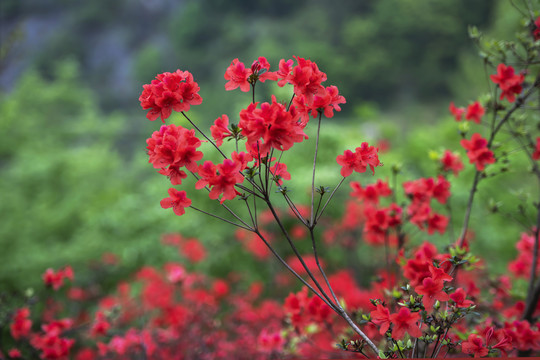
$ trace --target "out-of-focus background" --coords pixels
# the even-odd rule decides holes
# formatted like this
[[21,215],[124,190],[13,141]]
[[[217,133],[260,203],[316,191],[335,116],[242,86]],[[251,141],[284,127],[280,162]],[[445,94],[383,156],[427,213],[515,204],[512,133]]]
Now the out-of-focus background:
[[[365,140],[373,144],[385,141],[390,150],[380,155],[385,167],[378,169],[377,178],[390,179],[392,163],[404,164],[400,181],[436,174],[436,164],[429,160],[428,152],[448,148],[460,152],[465,163],[467,158],[458,144],[460,137],[447,109],[450,101],[465,105],[486,91],[486,75],[482,60],[467,34],[467,25],[476,25],[486,34],[510,38],[519,25],[517,13],[506,0],[385,0],[373,1],[197,0],[96,0],[83,2],[60,0],[1,0],[0,11],[0,291],[35,285],[45,268],[84,264],[108,251],[118,255],[126,266],[126,273],[143,264],[158,264],[178,255],[159,245],[161,234],[175,232],[202,239],[209,253],[206,261],[198,265],[201,270],[217,275],[233,269],[263,280],[265,273],[254,260],[239,260],[243,251],[231,228],[190,210],[183,218],[161,208],[158,201],[167,196],[168,182],[148,164],[145,141],[161,124],[148,121],[137,100],[144,83],[149,83],[157,73],[179,69],[191,71],[202,89],[203,105],[191,107],[190,117],[204,128],[225,112],[234,122],[239,111],[249,103],[251,95],[239,91],[225,92],[223,73],[234,57],[249,65],[259,56],[265,56],[276,70],[279,59],[295,56],[310,58],[329,76],[326,85],[336,85],[347,100],[340,113],[322,125],[320,185],[334,186],[339,177],[335,156]],[[478,236],[477,249],[490,249],[491,265],[500,268],[512,255],[519,227],[503,221],[479,228],[490,196],[480,195],[471,224]],[[301,172],[310,170],[312,148],[309,144],[283,159],[294,174],[290,186],[302,203],[309,201]],[[455,227],[459,227],[473,168],[466,164],[467,170],[452,182],[456,192],[453,202]],[[507,189],[496,201],[515,198],[510,179],[483,183],[484,188]],[[447,235],[430,237],[438,246],[450,242]],[[212,205],[201,195],[193,200],[210,210]],[[366,184],[376,180],[366,173],[357,179]],[[260,85],[260,101],[272,89]],[[332,214],[344,213],[336,200]],[[417,242],[428,239],[422,232],[412,239]],[[348,187],[344,187],[340,199],[347,197]],[[179,115],[170,119],[182,124]],[[330,249],[335,257],[341,249]],[[366,258],[360,249],[359,259]]]

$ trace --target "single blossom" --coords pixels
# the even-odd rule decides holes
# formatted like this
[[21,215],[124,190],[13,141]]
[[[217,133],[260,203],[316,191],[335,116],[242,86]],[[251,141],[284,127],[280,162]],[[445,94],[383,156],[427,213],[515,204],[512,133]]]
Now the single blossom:
[[232,132],[228,129],[229,123],[229,119],[227,115],[223,114],[223,115],[215,120],[214,125],[210,126],[211,135],[215,141],[218,147],[222,145],[225,138],[232,136]]
[[485,346],[481,337],[473,333],[468,336],[468,340],[462,343],[462,351],[466,354],[472,354],[476,357],[483,357],[488,355],[489,349]]
[[232,61],[230,66],[227,69],[224,75],[224,78],[229,81],[225,85],[225,90],[233,90],[239,87],[241,91],[246,92],[250,91],[250,84],[248,81],[249,77],[252,73],[251,69],[246,68],[245,65],[236,58]]
[[455,154],[448,150],[445,150],[440,160],[443,170],[443,171],[447,172],[452,171],[454,175],[454,176],[458,176],[459,172],[463,170],[464,166],[458,154]]
[[450,294],[450,298],[456,305],[456,307],[462,308],[466,308],[471,306],[475,304],[471,300],[467,300],[465,291],[461,288],[457,288],[454,293]]
[[467,120],[471,120],[479,124],[481,121],[481,119],[485,113],[485,110],[483,106],[477,101],[467,107],[465,118]]
[[325,117],[330,118],[334,117],[334,110],[341,111],[339,104],[347,103],[346,102],[345,98],[339,94],[339,89],[335,86],[330,86],[325,88],[325,93],[322,95],[315,95],[311,107],[311,114],[314,118],[318,116],[319,112],[323,113]]
[[449,106],[449,110],[450,112],[454,117],[456,121],[461,121],[465,110],[463,107],[459,107],[459,108],[454,105],[454,102],[451,102]]
[[375,324],[380,326],[379,329],[379,334],[384,335],[389,328],[391,324],[390,313],[389,309],[380,304],[376,304],[376,310],[370,312],[371,317],[371,321]]
[[402,339],[406,331],[410,336],[418,338],[422,336],[422,332],[419,327],[417,323],[420,319],[420,314],[416,312],[412,313],[409,309],[405,307],[401,307],[398,313],[395,313],[389,316],[392,324],[393,324],[392,333],[392,338],[398,340]]
[[513,67],[500,63],[497,68],[497,74],[490,75],[491,80],[496,84],[498,84],[502,92],[501,93],[500,97],[501,101],[505,96],[510,103],[515,102],[515,95],[520,94],[522,90],[522,84],[524,81],[524,75],[522,74],[516,75]]
[[161,200],[160,203],[161,207],[165,209],[172,207],[175,214],[179,216],[183,215],[185,212],[185,208],[191,206],[192,201],[187,196],[186,191],[179,191],[173,188],[169,188],[168,192],[170,196]]
[[46,286],[51,286],[54,290],[58,290],[64,283],[64,279],[68,279],[73,281],[74,277],[73,271],[70,265],[66,267],[55,272],[52,268],[48,268],[42,276],[42,278]]
[[240,172],[242,165],[240,162],[229,159],[225,159],[222,164],[214,165],[211,161],[207,161],[202,165],[199,166],[198,173],[201,178],[200,178],[196,184],[196,188],[199,189],[209,186],[210,190],[209,197],[212,199],[218,199],[222,195],[220,202],[221,204],[226,200],[231,200],[241,194],[236,190],[235,186],[243,182],[244,178]]
[[487,145],[488,143],[486,139],[482,138],[480,134],[476,133],[472,135],[471,140],[462,139],[460,143],[467,152],[467,156],[468,156],[471,164],[475,164],[478,171],[483,171],[486,165],[494,163],[495,159],[492,151],[488,149]]
[[374,168],[381,165],[381,164],[378,158],[378,149],[372,146],[369,146],[367,142],[363,142],[360,147],[356,148],[354,153],[350,150],[346,150],[343,155],[339,155],[336,160],[338,164],[342,166],[342,168],[340,172],[342,176],[346,177],[352,174],[353,171],[361,173],[365,172],[368,165],[374,174]]
[[422,302],[426,310],[429,312],[433,310],[433,306],[437,300],[440,301],[448,301],[450,298],[448,294],[443,291],[444,285],[442,279],[435,280],[431,277],[427,277],[423,279],[422,284],[415,288],[416,294],[423,295]]
[[31,330],[32,322],[29,318],[30,316],[30,311],[26,306],[17,310],[14,315],[10,327],[11,334],[14,340],[18,340],[24,337],[29,336]]

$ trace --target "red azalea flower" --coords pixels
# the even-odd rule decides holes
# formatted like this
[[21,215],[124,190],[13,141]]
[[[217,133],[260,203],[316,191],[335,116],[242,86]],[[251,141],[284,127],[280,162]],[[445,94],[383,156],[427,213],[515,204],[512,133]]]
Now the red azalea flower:
[[110,324],[107,319],[107,318],[102,311],[97,311],[96,314],[95,320],[90,330],[90,334],[95,337],[100,336],[105,336],[107,333],[111,325]]
[[229,287],[228,283],[224,280],[220,279],[218,279],[213,283],[212,287],[212,291],[216,298],[222,298],[226,296],[229,292]]
[[265,57],[260,56],[257,60],[255,60],[252,65],[251,68],[252,73],[256,75],[256,79],[264,83],[267,80],[278,81],[278,76],[277,72],[269,72],[270,65]]
[[12,348],[8,353],[8,357],[10,358],[17,359],[22,358],[22,353],[16,348]]
[[168,263],[164,265],[164,271],[165,269],[167,279],[172,283],[176,283],[181,281],[185,279],[187,275],[185,268],[182,265],[174,263]]
[[227,115],[223,114],[223,115],[215,120],[214,125],[210,126],[211,135],[216,142],[217,147],[223,145],[223,139],[228,137],[232,135],[231,131],[228,128],[229,123],[229,119]]
[[454,102],[451,102],[449,106],[449,110],[450,112],[454,117],[457,122],[461,121],[464,113],[465,111],[465,109],[461,107],[459,108],[457,108],[454,104]]
[[378,149],[372,146],[369,146],[367,142],[363,142],[360,147],[356,148],[354,154],[351,150],[346,150],[343,155],[339,155],[336,160],[338,164],[342,166],[342,168],[340,172],[342,176],[346,177],[352,174],[353,170],[360,173],[366,172],[368,164],[374,175],[374,167],[382,165],[381,164],[378,158]]
[[280,332],[276,332],[270,333],[265,329],[263,329],[259,336],[257,340],[258,346],[261,351],[265,353],[278,353],[282,350],[286,340],[282,337]]
[[489,352],[488,348],[484,346],[483,340],[476,334],[473,333],[469,335],[468,340],[462,343],[462,351],[467,354],[474,354],[474,357],[482,357],[487,356]]
[[160,172],[169,175],[173,172],[179,173],[176,181],[181,179],[183,175],[179,170],[182,166],[191,171],[197,171],[197,161],[202,159],[203,153],[196,149],[201,145],[201,141],[196,137],[193,129],[189,130],[173,124],[167,126],[165,125],[161,126],[160,130],[153,133],[151,138],[146,139],[149,158],[149,162],[157,169],[163,169],[169,167],[173,167],[173,169]]
[[540,137],[537,137],[536,140],[536,146],[535,150],[532,155],[532,158],[535,160],[539,160],[540,158]]
[[436,267],[431,264],[429,264],[429,271],[434,281],[452,281],[453,277],[447,274],[447,272],[441,267]]
[[73,280],[74,276],[72,268],[70,266],[66,266],[66,267],[55,272],[52,268],[48,268],[42,276],[42,278],[46,286],[51,286],[54,290],[58,290],[63,284],[65,278]]
[[463,170],[464,166],[459,156],[460,155],[455,154],[448,150],[445,150],[440,160],[443,168],[443,171],[447,172],[448,171],[452,171],[455,177],[456,176],[457,176],[460,171]]
[[471,164],[475,164],[478,171],[483,171],[486,164],[491,164],[495,162],[495,159],[492,151],[487,148],[488,143],[486,139],[482,138],[480,134],[476,133],[472,135],[471,140],[462,139],[460,143],[464,148],[467,152],[467,156],[468,156]]
[[347,103],[346,102],[345,98],[339,94],[339,89],[335,86],[326,87],[324,95],[315,95],[313,100],[311,115],[316,118],[320,112],[324,113],[325,117],[330,118],[334,117],[334,110],[341,111],[339,104]]
[[240,171],[246,170],[248,163],[254,160],[252,155],[248,153],[244,152],[239,152],[238,154],[235,150],[231,155],[232,160],[239,164],[240,164]]
[[283,87],[288,81],[288,77],[291,75],[294,62],[292,59],[287,60],[281,59],[279,63],[279,68],[277,72],[276,73],[279,80],[278,82],[278,86]]
[[281,186],[283,182],[283,180],[288,180],[292,179],[290,174],[287,170],[287,165],[285,164],[276,162],[275,164],[270,167],[270,171],[277,180],[277,181]]
[[72,319],[64,319],[60,320],[54,321],[42,326],[44,334],[36,334],[30,341],[34,348],[41,351],[41,358],[46,359],[67,359],[71,348],[74,344],[75,340],[62,337],[61,336],[64,331],[70,329],[73,323]]
[[143,85],[143,91],[139,98],[141,106],[144,110],[148,109],[147,118],[152,121],[156,120],[160,115],[163,122],[171,115],[172,110],[180,112],[189,110],[191,105],[198,105],[202,103],[202,99],[198,93],[200,89],[197,83],[193,81],[193,76],[189,72],[177,70],[173,73],[167,72],[157,75],[155,80],[152,80],[151,84],[147,84]]
[[17,310],[14,315],[12,322],[10,326],[11,336],[12,334],[13,339],[18,340],[29,335],[31,330],[32,322],[29,318],[30,314],[30,309],[24,307]]
[[225,84],[225,90],[233,90],[239,87],[241,91],[246,92],[250,91],[250,84],[248,81],[249,77],[252,73],[251,69],[247,69],[243,63],[236,58],[232,61],[230,66],[226,70],[224,77],[226,80],[230,80]]
[[535,40],[540,40],[540,16],[535,20],[534,24],[534,28],[532,33]]
[[475,304],[470,300],[466,300],[466,295],[465,291],[461,288],[457,288],[454,293],[450,294],[450,298],[455,302],[456,306],[457,307],[462,308],[466,308],[471,306]]
[[522,74],[516,75],[513,67],[500,63],[497,68],[497,74],[493,75],[489,75],[491,79],[496,85],[497,83],[502,91],[500,97],[501,101],[505,96],[509,102],[515,102],[515,95],[521,93],[522,89],[522,84],[524,80],[524,75]]
[[350,185],[353,190],[350,194],[351,196],[375,205],[379,203],[379,197],[386,197],[391,195],[392,191],[388,185],[388,183],[378,179],[376,184],[368,184],[364,189],[359,182],[351,182]]
[[450,190],[450,182],[443,177],[444,176],[439,175],[436,182],[433,184],[432,193],[433,198],[435,198],[438,202],[445,205],[448,198],[451,194],[449,188]]
[[380,304],[376,304],[377,309],[370,312],[372,322],[377,325],[380,325],[379,332],[383,336],[389,328],[391,324],[390,313],[389,309]]
[[179,166],[175,166],[171,165],[170,166],[166,168],[162,168],[157,172],[168,177],[172,185],[181,185],[183,179],[187,178],[187,173],[182,170],[179,169]]
[[430,235],[436,232],[436,231],[440,233],[440,234],[444,234],[444,233],[449,222],[449,220],[446,216],[436,213],[432,212],[427,220],[427,224],[428,226],[427,231]]
[[477,101],[467,107],[465,118],[467,120],[471,120],[479,124],[481,121],[481,119],[485,113],[485,110],[483,106]]
[[214,165],[211,161],[207,161],[202,165],[200,165],[198,173],[201,178],[196,184],[196,188],[199,189],[209,186],[211,190],[208,196],[212,199],[218,199],[220,195],[223,195],[219,203],[222,203],[226,200],[234,199],[239,193],[234,186],[243,182],[244,178],[240,172],[242,164],[230,159],[225,159],[222,164]]
[[304,96],[305,102],[308,106],[312,106],[315,95],[321,96],[325,96],[325,88],[320,84],[325,81],[326,81],[327,77],[325,73],[321,72],[316,64],[310,60],[294,56],[297,61],[297,65],[292,69],[292,73],[287,76],[287,81],[294,86],[294,93],[298,96]]
[[179,191],[173,188],[169,188],[168,192],[170,196],[161,200],[160,203],[161,207],[165,209],[172,207],[175,214],[179,216],[183,215],[185,212],[185,208],[191,206],[192,201],[187,196],[186,191]]
[[255,158],[266,156],[271,148],[281,151],[289,150],[295,143],[299,143],[308,138],[304,131],[305,124],[298,122],[300,115],[293,105],[288,111],[284,105],[277,102],[276,98],[272,94],[272,103],[262,103],[259,108],[257,103],[253,103],[249,105],[247,109],[243,109],[240,113],[240,120],[238,126],[242,131],[242,135],[247,137],[247,141],[246,145],[247,149],[257,146],[254,150],[259,153]]
[[406,331],[410,336],[418,338],[422,336],[422,333],[417,323],[420,319],[420,314],[416,312],[411,313],[409,309],[405,307],[401,307],[398,313],[395,313],[389,316],[392,324],[393,324],[392,334],[392,338],[398,340],[402,339]]
[[423,278],[422,284],[415,288],[416,294],[423,295],[422,302],[424,306],[428,312],[432,310],[434,305],[436,301],[447,301],[450,299],[449,295],[445,292],[443,290],[444,285],[442,279],[436,280],[430,277]]
[[206,250],[202,243],[196,238],[191,238],[182,243],[179,251],[190,261],[194,263],[200,262],[205,259],[206,255]]

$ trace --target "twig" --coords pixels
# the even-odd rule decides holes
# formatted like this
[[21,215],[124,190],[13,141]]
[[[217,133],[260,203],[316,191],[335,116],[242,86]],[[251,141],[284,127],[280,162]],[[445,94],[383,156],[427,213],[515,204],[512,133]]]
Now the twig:
[[316,163],[318,151],[320,133],[322,113],[320,111],[319,113],[318,124],[316,136],[315,150],[314,154],[313,167],[312,184],[311,191],[311,202],[310,225],[310,229],[313,229],[315,225],[314,222],[315,219],[314,206],[315,180]]

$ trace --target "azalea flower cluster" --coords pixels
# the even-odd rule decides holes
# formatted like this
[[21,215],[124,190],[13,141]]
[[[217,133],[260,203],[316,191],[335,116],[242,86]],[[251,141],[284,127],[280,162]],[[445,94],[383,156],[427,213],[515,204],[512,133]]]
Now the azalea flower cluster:
[[177,70],[173,73],[168,72],[157,75],[155,80],[150,83],[143,86],[144,90],[140,96],[139,100],[143,109],[148,110],[147,117],[149,120],[154,121],[160,116],[163,122],[171,115],[172,111],[188,111],[191,105],[201,105],[202,99],[198,93],[200,88],[196,82],[194,82],[192,74],[186,71]]
[[[225,90],[239,89],[246,92],[255,88],[256,82],[277,81],[279,86],[293,85],[293,96],[288,106],[282,105],[273,94],[270,102],[253,102],[239,113],[238,123],[231,123],[228,115],[222,114],[209,129],[212,139],[201,133],[207,140],[212,142],[224,158],[221,164],[207,160],[202,163],[203,153],[198,150],[203,141],[192,130],[174,124],[164,125],[147,140],[147,149],[150,163],[171,181],[171,185],[180,185],[190,172],[197,178],[196,189],[208,189],[210,198],[223,202],[244,194],[242,182],[256,172],[264,166],[271,179],[279,185],[290,178],[286,164],[279,162],[271,155],[275,152],[284,152],[308,138],[304,130],[311,117],[324,116],[330,119],[345,101],[335,86],[324,87],[322,83],[328,78],[313,61],[295,56],[296,66],[292,60],[280,60],[278,71],[270,72],[270,65],[264,57],[260,57],[248,68],[236,58],[225,71]],[[159,74],[153,82],[145,86],[140,98],[142,109],[151,108],[147,116],[153,121],[160,114],[163,121],[170,116],[172,110],[185,113],[191,105],[201,104],[202,100],[198,93],[199,89],[190,73],[178,70],[174,73]],[[351,171],[365,172],[367,165],[374,173],[374,167],[380,165],[376,148],[365,143],[353,153],[347,150],[345,155],[347,159],[338,158],[338,163],[343,166],[342,174],[350,175]],[[171,188],[168,197],[160,201],[163,208],[173,208],[176,215],[182,215],[192,204],[186,192]],[[228,155],[221,150],[224,140],[235,140],[237,150]],[[238,147],[240,141],[245,141],[245,149],[241,152]]]
[[51,287],[55,290],[57,290],[64,284],[64,279],[68,279],[72,281],[74,280],[74,274],[72,269],[69,265],[64,268],[56,271],[54,269],[50,268],[46,270],[42,277],[45,284]]

